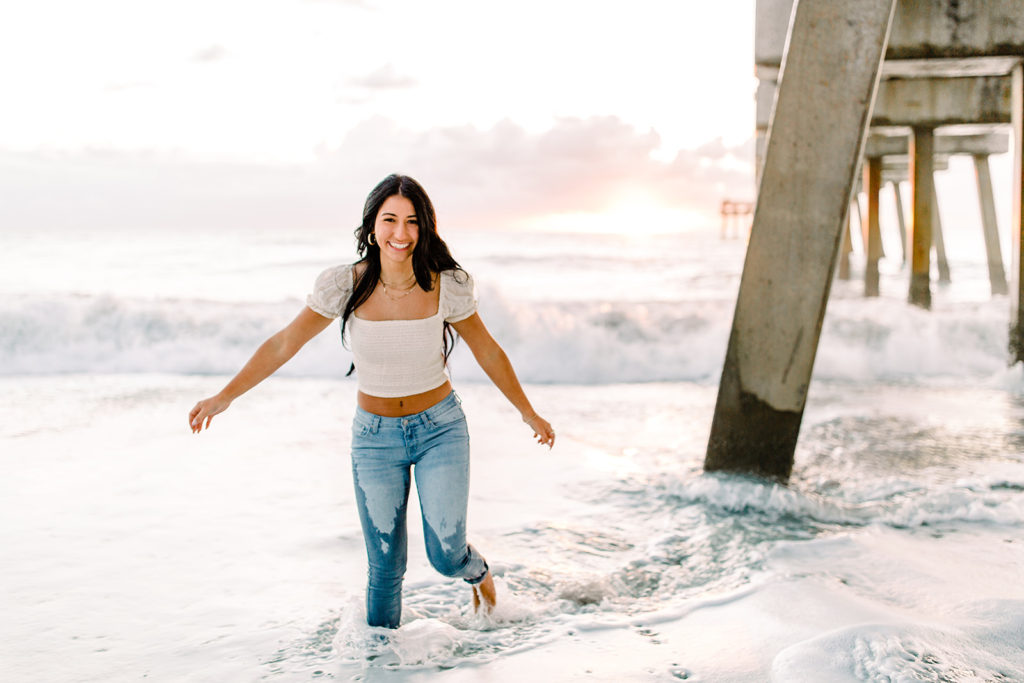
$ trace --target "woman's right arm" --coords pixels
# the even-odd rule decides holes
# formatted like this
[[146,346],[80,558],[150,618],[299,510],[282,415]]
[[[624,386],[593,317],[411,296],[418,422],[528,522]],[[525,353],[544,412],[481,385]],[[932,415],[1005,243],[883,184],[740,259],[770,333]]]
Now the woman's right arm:
[[226,410],[233,400],[255,386],[274,372],[297,353],[302,346],[332,323],[332,318],[324,317],[306,306],[289,325],[272,336],[260,346],[246,364],[226,386],[216,395],[199,401],[189,414],[189,423],[193,433],[199,433],[204,427],[208,428],[213,416]]

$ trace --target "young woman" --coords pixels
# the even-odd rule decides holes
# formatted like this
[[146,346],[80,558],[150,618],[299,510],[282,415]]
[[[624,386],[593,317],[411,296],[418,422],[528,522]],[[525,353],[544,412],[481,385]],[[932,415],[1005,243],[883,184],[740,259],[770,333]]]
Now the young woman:
[[391,174],[369,194],[356,235],[360,261],[323,270],[298,317],[260,346],[244,367],[217,395],[199,401],[188,414],[194,434],[209,426],[213,417],[227,409],[233,400],[273,373],[335,318],[341,318],[342,335],[350,343],[359,387],[351,450],[355,490],[368,558],[367,621],[372,626],[398,627],[401,613],[401,586],[406,567],[406,514],[411,472],[417,481],[428,559],[443,575],[462,578],[472,586],[473,608],[490,610],[496,603],[495,587],[485,559],[466,539],[469,463],[469,438],[465,417],[444,369],[456,332],[468,345],[484,371],[520,413],[539,443],[553,447],[556,433],[532,408],[505,353],[491,336],[477,313],[473,279],[462,270],[437,232],[434,208],[423,188],[410,177]]

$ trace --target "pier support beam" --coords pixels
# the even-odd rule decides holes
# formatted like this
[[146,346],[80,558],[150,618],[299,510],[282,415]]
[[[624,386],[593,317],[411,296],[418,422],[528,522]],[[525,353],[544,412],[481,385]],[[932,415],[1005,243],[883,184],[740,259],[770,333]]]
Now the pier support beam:
[[864,219],[861,210],[859,197],[860,191],[857,187],[855,187],[850,207],[851,213],[851,248],[852,246],[852,238],[853,226],[855,226],[863,253],[867,254],[867,243],[864,237]]
[[1009,345],[1012,363],[1024,361],[1024,292],[1022,285],[1024,281],[1024,255],[1021,250],[1024,249],[1024,234],[1024,65],[1018,63],[1011,73],[1012,88],[1011,107],[1013,164],[1012,213],[1011,233],[1012,237],[1011,300],[1011,316]]
[[935,248],[938,273],[938,281],[943,284],[949,284],[951,280],[950,270],[946,253],[939,204],[935,187],[933,174],[932,191],[933,244]]
[[865,159],[863,184],[867,197],[867,215],[863,225],[863,242],[865,246],[866,263],[865,272],[865,297],[875,297],[879,295],[879,260],[882,256],[882,249],[879,219],[879,204],[881,181],[882,160],[878,157]]
[[986,251],[991,291],[992,295],[1006,295],[1008,290],[1001,251],[988,155],[973,155]]
[[912,213],[911,230],[911,276],[909,298],[910,303],[927,309],[931,307],[930,273],[930,254],[932,243],[931,233],[932,229],[933,167],[933,152],[934,140],[933,129],[929,127],[914,127],[910,143],[910,170]]
[[795,6],[765,154],[765,163],[705,460],[705,469],[743,472],[784,480],[790,475],[826,305],[868,125],[896,0],[862,0],[856,3],[838,3],[831,0],[801,0]]
[[890,181],[893,191],[900,238],[901,254],[902,259],[901,264],[905,265],[907,261],[907,233],[902,196],[899,181]]
[[850,279],[850,255],[853,251],[851,234],[852,212],[852,204],[848,209],[845,221],[845,227],[843,231],[841,250],[839,261],[838,273],[837,278],[844,281]]

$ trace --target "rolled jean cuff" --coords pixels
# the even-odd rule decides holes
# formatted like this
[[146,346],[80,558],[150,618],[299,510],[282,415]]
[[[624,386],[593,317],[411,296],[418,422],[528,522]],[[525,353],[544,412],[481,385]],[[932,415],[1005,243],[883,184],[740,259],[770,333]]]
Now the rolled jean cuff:
[[486,561],[487,560],[483,560],[484,570],[478,577],[470,579],[471,578],[465,578],[464,581],[471,585],[477,585],[482,582],[487,575],[489,571],[489,567]]

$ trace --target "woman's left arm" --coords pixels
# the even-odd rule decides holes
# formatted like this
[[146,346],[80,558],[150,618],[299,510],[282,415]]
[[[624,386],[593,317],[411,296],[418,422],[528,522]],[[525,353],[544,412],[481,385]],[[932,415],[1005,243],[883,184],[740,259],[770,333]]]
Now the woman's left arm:
[[549,423],[534,411],[520,384],[509,359],[501,347],[492,337],[477,312],[460,322],[452,324],[458,334],[469,346],[477,362],[491,380],[521,414],[523,421],[531,427],[539,443],[553,447],[555,439],[555,432]]

